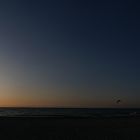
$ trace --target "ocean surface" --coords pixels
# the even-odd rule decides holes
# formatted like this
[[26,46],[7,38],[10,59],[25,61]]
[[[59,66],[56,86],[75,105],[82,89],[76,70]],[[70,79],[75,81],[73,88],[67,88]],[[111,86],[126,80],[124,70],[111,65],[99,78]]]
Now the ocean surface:
[[0,117],[91,117],[95,118],[102,117],[129,117],[131,116],[140,117],[140,109],[111,109],[107,108],[102,109],[92,108],[0,108]]

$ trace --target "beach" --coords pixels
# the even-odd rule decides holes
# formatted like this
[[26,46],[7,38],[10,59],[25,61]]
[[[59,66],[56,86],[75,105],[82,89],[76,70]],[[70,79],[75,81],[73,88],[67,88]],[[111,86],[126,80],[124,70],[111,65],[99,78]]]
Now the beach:
[[113,118],[92,118],[60,117],[1,117],[0,120],[0,136],[3,140],[8,139],[8,140],[13,139],[23,140],[27,139],[34,140],[125,140],[123,139],[130,140],[139,140],[140,138],[140,119],[139,117]]

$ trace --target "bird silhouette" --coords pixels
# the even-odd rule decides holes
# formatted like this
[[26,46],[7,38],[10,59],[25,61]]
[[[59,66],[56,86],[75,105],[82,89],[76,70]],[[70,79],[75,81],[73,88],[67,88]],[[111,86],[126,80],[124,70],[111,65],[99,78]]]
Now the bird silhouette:
[[116,104],[120,104],[122,101],[120,99],[116,101]]

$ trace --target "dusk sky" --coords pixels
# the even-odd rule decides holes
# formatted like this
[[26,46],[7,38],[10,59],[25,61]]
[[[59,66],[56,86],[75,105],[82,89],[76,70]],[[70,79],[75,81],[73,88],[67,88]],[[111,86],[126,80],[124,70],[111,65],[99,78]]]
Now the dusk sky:
[[[14,0],[10,1],[4,0],[0,2],[0,106],[4,106],[49,107],[132,107],[140,107],[140,3],[128,0],[129,1],[112,1],[100,0],[96,1],[92,0],[77,0],[73,1],[63,0]],[[118,105],[114,102],[118,99],[122,100],[122,104]]]

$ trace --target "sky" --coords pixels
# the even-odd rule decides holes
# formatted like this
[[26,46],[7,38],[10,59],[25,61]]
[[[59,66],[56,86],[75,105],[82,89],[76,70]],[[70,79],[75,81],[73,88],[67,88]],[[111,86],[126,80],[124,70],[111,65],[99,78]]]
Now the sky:
[[[131,0],[123,1],[108,1],[100,0],[96,1],[90,0],[66,0],[68,1],[62,0],[12,0],[14,1],[6,0],[0,2],[0,106],[37,107],[120,107],[140,107],[140,24],[140,2],[136,2]],[[118,99],[122,100],[121,104],[115,104]]]

